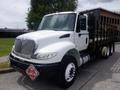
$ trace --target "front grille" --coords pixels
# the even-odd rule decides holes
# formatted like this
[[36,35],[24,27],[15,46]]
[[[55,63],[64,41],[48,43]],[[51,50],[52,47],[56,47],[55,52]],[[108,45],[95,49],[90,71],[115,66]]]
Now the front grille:
[[20,53],[21,51],[21,49],[22,43],[20,39],[17,39],[15,42],[15,52]]
[[16,39],[15,44],[15,49],[14,50],[15,54],[16,54],[23,57],[27,58],[31,58],[32,53],[33,54],[35,47],[35,42],[32,40],[26,40]]

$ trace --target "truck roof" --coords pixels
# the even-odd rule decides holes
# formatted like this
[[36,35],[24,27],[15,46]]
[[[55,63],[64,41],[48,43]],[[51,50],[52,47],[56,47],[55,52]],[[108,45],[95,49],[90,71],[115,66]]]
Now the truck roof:
[[78,13],[74,11],[64,11],[66,12],[61,12],[51,13],[44,16],[46,16],[58,14],[63,14],[74,13]]

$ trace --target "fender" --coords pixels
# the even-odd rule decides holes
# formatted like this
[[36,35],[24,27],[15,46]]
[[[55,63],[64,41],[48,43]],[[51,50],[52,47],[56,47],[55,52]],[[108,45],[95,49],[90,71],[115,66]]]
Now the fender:
[[80,58],[79,53],[75,48],[75,46],[73,42],[67,41],[63,41],[61,42],[54,43],[44,47],[45,48],[42,48],[36,51],[35,53],[50,53],[48,52],[52,53],[50,52],[56,52],[57,54],[55,57],[48,60],[43,60],[45,61],[42,60],[38,60],[41,61],[43,63],[57,63],[61,62],[63,57],[66,55],[70,55],[73,56],[77,61],[79,67],[82,61],[80,61]]
[[70,50],[66,53],[66,55],[74,57],[77,62],[78,67],[82,65],[83,61],[80,57],[80,55],[78,51],[74,48]]

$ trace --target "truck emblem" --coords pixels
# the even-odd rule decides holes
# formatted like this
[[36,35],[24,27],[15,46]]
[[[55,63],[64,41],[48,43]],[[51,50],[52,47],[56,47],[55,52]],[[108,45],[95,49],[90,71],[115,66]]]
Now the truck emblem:
[[33,66],[35,65],[30,64],[30,66],[26,69],[26,73],[29,77],[31,80],[35,80],[39,75],[39,73],[35,67]]

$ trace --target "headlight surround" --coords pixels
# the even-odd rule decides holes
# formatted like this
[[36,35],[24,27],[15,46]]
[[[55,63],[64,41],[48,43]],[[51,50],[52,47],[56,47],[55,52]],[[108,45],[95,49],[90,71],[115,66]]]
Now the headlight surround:
[[49,59],[54,57],[58,54],[55,52],[51,52],[53,53],[39,53],[35,54],[35,58],[40,60]]

